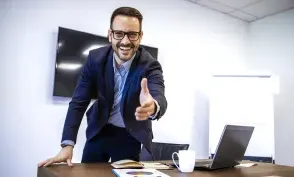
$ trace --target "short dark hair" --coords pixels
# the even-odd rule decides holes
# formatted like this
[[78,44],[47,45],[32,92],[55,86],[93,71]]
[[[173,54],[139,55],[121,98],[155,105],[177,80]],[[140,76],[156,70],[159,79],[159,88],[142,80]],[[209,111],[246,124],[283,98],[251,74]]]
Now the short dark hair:
[[142,23],[143,17],[141,13],[137,9],[130,7],[120,7],[116,9],[112,14],[110,24],[110,28],[112,28],[112,24],[114,20],[115,17],[119,15],[122,15],[131,17],[135,17],[139,20],[140,28],[140,32],[142,29]]

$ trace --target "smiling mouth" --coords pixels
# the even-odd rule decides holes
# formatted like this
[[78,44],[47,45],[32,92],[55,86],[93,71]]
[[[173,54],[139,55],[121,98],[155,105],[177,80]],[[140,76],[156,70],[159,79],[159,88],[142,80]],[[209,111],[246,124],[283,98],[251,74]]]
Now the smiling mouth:
[[120,50],[125,51],[130,51],[131,49],[131,47],[121,47],[123,46],[119,47]]

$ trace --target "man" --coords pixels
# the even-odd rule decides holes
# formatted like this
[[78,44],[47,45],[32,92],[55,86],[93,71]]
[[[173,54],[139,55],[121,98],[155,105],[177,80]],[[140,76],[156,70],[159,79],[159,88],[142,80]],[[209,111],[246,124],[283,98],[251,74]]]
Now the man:
[[151,123],[152,120],[157,120],[163,116],[167,108],[167,103],[164,93],[165,89],[161,66],[158,61],[151,56],[146,50],[139,46],[143,36],[142,27],[142,15],[137,9],[129,7],[122,7],[115,10],[111,16],[110,27],[108,31],[108,37],[111,45],[97,49],[91,51],[81,73],[81,77],[77,85],[68,109],[62,136],[62,148],[58,154],[54,157],[41,162],[38,166],[47,166],[53,163],[66,162],[70,166],[72,166],[71,160],[78,131],[82,118],[90,102],[92,93],[97,92],[97,99],[91,107],[86,113],[88,125],[86,132],[87,140],[83,152],[82,163],[108,162],[111,157],[111,162],[126,159],[139,160],[139,156],[141,149],[141,143],[150,152],[153,135]]

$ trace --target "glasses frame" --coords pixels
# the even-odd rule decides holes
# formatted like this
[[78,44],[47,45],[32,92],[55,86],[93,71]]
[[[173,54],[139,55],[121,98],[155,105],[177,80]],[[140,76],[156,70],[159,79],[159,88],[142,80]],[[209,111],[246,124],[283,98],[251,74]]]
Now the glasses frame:
[[[122,40],[125,36],[126,34],[128,38],[130,41],[135,41],[139,40],[141,33],[141,31],[137,32],[132,31],[130,32],[126,32],[118,30],[115,30],[111,29],[112,35],[114,39],[118,40]],[[138,38],[135,40],[131,40],[129,36],[129,34],[133,33],[131,34],[135,33],[138,34]],[[114,34],[116,33],[114,32],[122,32],[124,34],[122,38],[120,39],[116,38]]]

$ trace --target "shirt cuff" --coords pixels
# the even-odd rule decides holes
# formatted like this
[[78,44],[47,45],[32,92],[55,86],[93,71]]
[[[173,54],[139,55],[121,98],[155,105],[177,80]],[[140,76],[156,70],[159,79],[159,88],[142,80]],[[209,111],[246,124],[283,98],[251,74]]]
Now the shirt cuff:
[[153,115],[149,116],[149,119],[154,120],[157,116],[160,110],[160,107],[158,103],[155,99],[152,100],[155,102],[156,106],[156,111]]
[[73,146],[73,148],[75,144],[74,141],[70,140],[65,140],[61,142],[61,146],[63,147],[68,146]]

